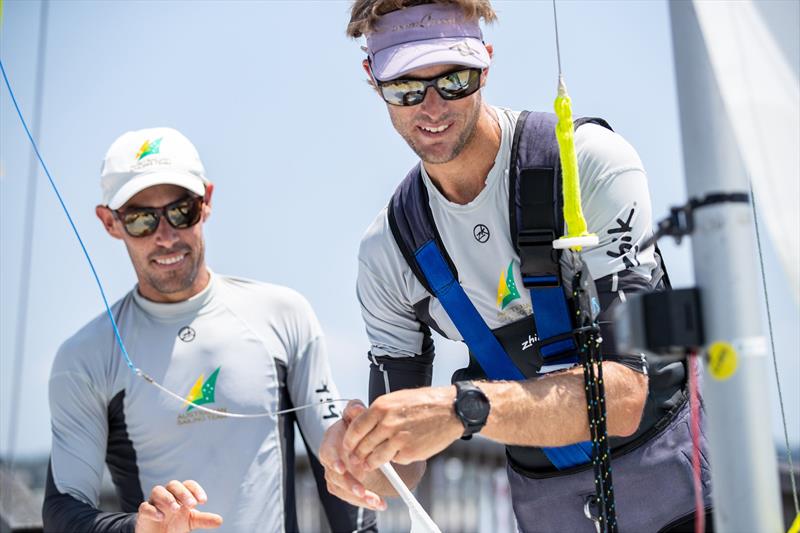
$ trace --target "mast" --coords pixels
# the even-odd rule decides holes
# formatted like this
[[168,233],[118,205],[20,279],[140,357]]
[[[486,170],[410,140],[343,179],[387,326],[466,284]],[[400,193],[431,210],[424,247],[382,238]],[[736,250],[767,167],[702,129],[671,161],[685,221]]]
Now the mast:
[[[706,409],[705,424],[709,438],[713,490],[715,531],[783,531],[779,493],[778,470],[771,430],[767,372],[768,351],[760,312],[762,308],[751,205],[739,203],[720,203],[695,211],[696,228],[691,238],[696,282],[701,292],[702,316],[707,342],[726,342],[736,351],[738,368],[727,380],[712,377],[708,363],[704,364],[703,391]],[[715,192],[745,192],[749,190],[748,173],[723,101],[693,2],[669,2],[680,112],[686,182],[688,197],[699,198]]]

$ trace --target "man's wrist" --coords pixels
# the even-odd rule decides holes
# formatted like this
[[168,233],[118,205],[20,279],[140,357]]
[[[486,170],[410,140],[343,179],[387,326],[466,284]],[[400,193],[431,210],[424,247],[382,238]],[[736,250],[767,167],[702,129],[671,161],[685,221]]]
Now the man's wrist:
[[481,431],[487,422],[491,406],[488,397],[478,386],[471,382],[467,381],[455,382],[456,397],[453,403],[453,409],[456,416],[462,424],[464,429],[461,438],[465,440],[471,439],[472,435]]

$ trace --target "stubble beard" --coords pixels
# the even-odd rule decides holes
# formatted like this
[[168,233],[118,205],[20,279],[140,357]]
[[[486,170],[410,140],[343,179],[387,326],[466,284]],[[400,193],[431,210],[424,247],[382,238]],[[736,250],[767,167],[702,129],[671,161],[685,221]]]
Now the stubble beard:
[[392,116],[391,118],[394,126],[410,147],[423,162],[431,164],[442,164],[450,162],[459,156],[472,139],[474,135],[477,122],[480,115],[481,106],[479,102],[469,117],[463,130],[459,135],[452,149],[447,153],[440,156],[436,156],[429,152],[424,148],[417,145],[414,141],[414,133],[417,127],[412,125],[407,127],[403,124],[399,124]]
[[186,264],[182,268],[165,272],[158,272],[150,266],[150,258],[147,259],[147,266],[141,269],[143,276],[148,284],[157,292],[163,294],[174,294],[189,290],[195,282],[200,272],[200,267],[203,262],[204,256],[204,247],[201,243],[195,251],[187,246],[174,249],[172,252],[183,251],[189,252],[185,257]]

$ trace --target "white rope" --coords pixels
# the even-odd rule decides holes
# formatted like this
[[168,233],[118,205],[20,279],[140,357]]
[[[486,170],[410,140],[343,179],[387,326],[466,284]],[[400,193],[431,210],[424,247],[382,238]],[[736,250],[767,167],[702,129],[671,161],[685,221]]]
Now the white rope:
[[208,408],[186,399],[168,389],[146,374],[137,369],[136,375],[140,377],[166,394],[185,405],[189,405],[199,410],[215,415],[224,417],[244,419],[270,417],[287,414],[293,412],[299,411],[313,407],[336,403],[340,403],[349,402],[349,399],[339,399],[321,400],[318,402],[282,410],[256,413],[234,413]]

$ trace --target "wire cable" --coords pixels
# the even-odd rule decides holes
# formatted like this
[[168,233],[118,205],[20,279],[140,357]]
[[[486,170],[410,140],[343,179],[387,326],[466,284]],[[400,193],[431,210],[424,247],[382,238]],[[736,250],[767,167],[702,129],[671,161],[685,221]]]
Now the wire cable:
[[751,180],[749,180],[751,201],[758,253],[762,286],[764,294],[771,351],[773,365],[781,415],[786,455],[788,463],[793,497],[793,501],[796,515],[800,515],[800,505],[798,499],[798,491],[787,426],[786,416],[775,345],[773,325],[766,278],[765,267],[756,206],[756,200]]
[[554,20],[555,34],[556,50],[557,54],[558,74],[560,80],[562,77],[562,69],[561,62],[560,45],[559,38],[557,17],[556,0],[552,0]]
[[[17,321],[14,342],[12,377],[9,421],[6,452],[9,468],[13,470],[15,458],[19,410],[26,345],[27,322],[30,298],[31,262],[32,255],[38,179],[38,167],[35,154],[31,151],[29,165],[25,209],[25,217],[23,223],[23,233],[20,275],[17,310]],[[46,55],[47,35],[49,7],[49,0],[44,0],[40,8],[39,31],[34,87],[33,112],[33,138],[40,138],[44,89],[44,70]]]

